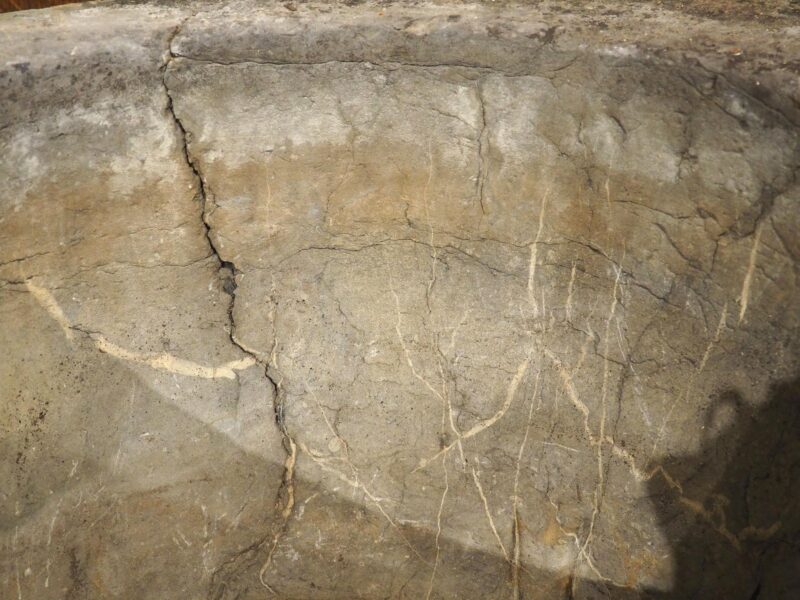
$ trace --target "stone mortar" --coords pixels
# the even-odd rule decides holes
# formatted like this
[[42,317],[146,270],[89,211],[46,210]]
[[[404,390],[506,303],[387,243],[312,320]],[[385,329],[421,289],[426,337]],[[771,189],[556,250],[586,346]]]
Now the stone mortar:
[[0,598],[417,599],[800,598],[800,400],[798,378],[800,307],[800,23],[784,10],[761,22],[736,17],[714,19],[647,3],[236,2],[91,4],[0,15],[0,341],[7,355],[0,365]]

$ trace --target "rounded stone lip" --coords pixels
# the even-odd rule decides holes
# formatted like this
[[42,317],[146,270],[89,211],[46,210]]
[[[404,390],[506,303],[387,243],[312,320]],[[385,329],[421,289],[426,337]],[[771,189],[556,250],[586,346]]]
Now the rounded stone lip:
[[499,7],[486,3],[443,4],[428,2],[366,2],[357,6],[309,4],[288,5],[284,3],[260,4],[245,0],[201,12],[189,20],[172,42],[173,54],[218,63],[250,62],[301,63],[341,61],[477,67],[521,75],[554,73],[586,54],[600,54],[617,61],[652,61],[725,74],[732,84],[784,114],[795,124],[800,123],[798,77],[800,66],[800,26],[768,28],[757,24],[704,19],[647,5],[627,6],[625,11],[601,10],[597,3],[566,7],[562,4],[505,4]]
[[[314,64],[326,62],[363,62],[426,66],[463,66],[504,72],[509,75],[546,74],[563,69],[585,54],[605,55],[609,60],[654,62],[724,76],[729,83],[781,115],[795,127],[800,123],[800,20],[788,18],[766,25],[753,21],[704,18],[646,3],[625,5],[624,10],[611,10],[596,1],[583,4],[553,2],[530,5],[525,3],[378,1],[351,3],[237,0],[224,2],[170,3],[157,0],[146,2],[95,2],[0,16],[0,71],[40,66],[48,73],[65,67],[56,57],[73,58],[73,65],[100,59],[113,62],[129,60],[141,70],[155,62],[156,69],[163,65],[163,55],[224,64],[247,62],[278,64]],[[91,44],[80,34],[92,31]],[[76,48],[83,59],[74,61]]]

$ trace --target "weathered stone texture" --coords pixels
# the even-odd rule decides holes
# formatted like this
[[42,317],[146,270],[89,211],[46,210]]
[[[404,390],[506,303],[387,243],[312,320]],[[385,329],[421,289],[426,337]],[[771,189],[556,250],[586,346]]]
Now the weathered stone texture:
[[796,26],[770,30],[641,7],[601,18],[590,8],[366,3],[357,7],[233,2],[184,8],[102,5],[1,17],[0,166],[0,337],[7,352],[1,366],[0,596],[12,598],[690,598],[794,598],[799,591],[798,570],[798,363],[800,211]]

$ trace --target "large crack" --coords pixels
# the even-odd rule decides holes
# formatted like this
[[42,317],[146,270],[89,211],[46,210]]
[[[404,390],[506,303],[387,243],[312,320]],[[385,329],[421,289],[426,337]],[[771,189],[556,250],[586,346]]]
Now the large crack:
[[[248,348],[237,339],[234,312],[236,299],[237,279],[240,273],[233,261],[225,259],[214,241],[209,209],[209,191],[208,184],[190,150],[191,134],[175,111],[174,97],[167,83],[167,75],[171,62],[179,56],[172,51],[173,42],[186,20],[174,28],[167,42],[167,56],[161,68],[162,74],[161,82],[167,100],[166,109],[176,127],[184,161],[195,179],[201,219],[206,240],[211,253],[217,260],[222,289],[229,297],[227,309],[228,325],[227,329],[230,342],[239,350],[253,359],[262,370],[265,384],[272,393],[274,418],[281,435],[286,457],[280,485],[275,500],[275,508],[279,511],[280,519],[268,532],[251,545],[219,565],[210,576],[209,598],[222,598],[226,587],[225,577],[241,572],[243,568],[251,567],[264,550],[268,548],[266,558],[259,572],[259,579],[266,588],[274,593],[266,581],[265,576],[278,543],[287,529],[295,505],[294,472],[297,455],[297,445],[289,433],[284,418],[284,396],[280,382],[276,382],[270,374],[270,363],[262,358],[258,353]],[[236,373],[237,383],[241,381]]]
[[481,79],[476,82],[476,93],[480,109],[480,131],[477,139],[478,149],[478,173],[476,179],[476,191],[482,215],[486,215],[485,198],[485,186],[489,168],[488,147],[489,140],[485,98],[484,97]]

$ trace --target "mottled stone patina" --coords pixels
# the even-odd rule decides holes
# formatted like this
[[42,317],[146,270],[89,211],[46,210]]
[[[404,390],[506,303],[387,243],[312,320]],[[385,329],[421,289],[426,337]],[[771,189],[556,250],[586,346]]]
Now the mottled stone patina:
[[355,5],[237,2],[171,6],[158,3],[90,5],[0,17],[0,297],[1,383],[0,596],[11,598],[753,598],[791,598],[798,589],[798,345],[800,237],[798,27],[703,19],[642,4],[617,14],[598,6],[371,3]]

